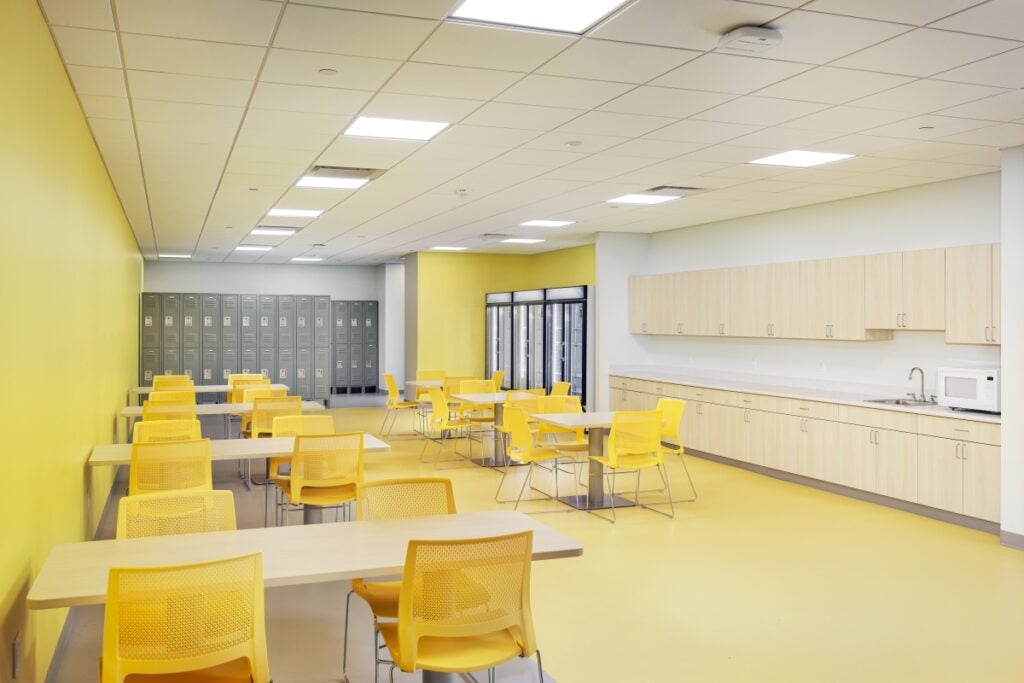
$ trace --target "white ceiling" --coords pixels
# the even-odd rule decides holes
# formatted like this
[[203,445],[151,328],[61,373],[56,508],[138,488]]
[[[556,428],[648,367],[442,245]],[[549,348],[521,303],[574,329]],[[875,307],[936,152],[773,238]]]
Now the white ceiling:
[[[588,243],[597,231],[654,232],[999,170],[999,148],[1024,143],[1024,3],[1019,0],[635,0],[583,37],[445,22],[456,0],[39,0],[144,255],[190,252],[195,260],[275,263],[316,253],[328,263],[372,264],[437,245],[525,253]],[[357,115],[449,121],[452,125],[430,142],[346,138],[341,133]],[[297,189],[294,182],[313,164],[383,168],[385,174],[357,191]],[[714,53],[719,35],[741,24],[766,24],[783,32],[783,44],[757,58]],[[857,158],[813,169],[750,166],[746,161],[795,148],[856,154]],[[666,184],[708,189],[695,197],[650,207],[610,207],[607,198]],[[274,206],[326,210],[317,220],[266,218]],[[258,224],[301,227],[291,239],[247,236]],[[485,232],[545,238],[539,246],[504,245],[482,238]],[[518,228],[527,219],[576,220],[576,225],[554,229]],[[243,242],[275,245],[270,253],[233,252]]]

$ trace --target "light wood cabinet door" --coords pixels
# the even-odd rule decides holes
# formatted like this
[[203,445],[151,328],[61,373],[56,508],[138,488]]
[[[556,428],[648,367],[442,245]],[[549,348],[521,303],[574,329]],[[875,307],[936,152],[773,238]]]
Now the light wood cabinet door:
[[743,447],[751,463],[759,465],[770,466],[769,462],[774,462],[774,451],[777,440],[777,435],[779,416],[773,413],[755,410],[745,409],[743,417],[745,430]]
[[853,488],[874,492],[876,483],[876,465],[874,435],[876,430],[864,426],[840,423],[837,427],[837,449],[839,460],[837,483]]
[[611,389],[610,404],[611,410],[615,411],[634,410],[632,406],[635,401],[634,396],[636,392],[634,392],[624,389]]
[[800,298],[803,284],[801,262],[796,262],[771,264],[770,273],[771,279],[769,313],[770,336],[782,338],[797,338],[803,336],[805,314],[801,311],[804,304]]
[[875,486],[873,490],[877,493],[894,498],[914,502],[918,500],[918,435],[910,433],[887,430],[875,430]]
[[991,268],[992,272],[991,283],[992,309],[991,317],[992,327],[990,338],[992,343],[1001,343],[1001,245],[995,243],[992,247],[992,264]]
[[667,333],[676,335],[693,334],[686,326],[687,316],[687,309],[691,304],[690,299],[689,280],[690,272],[672,273],[668,281],[668,297],[667,308],[669,312],[667,320],[669,329]]
[[964,442],[960,452],[963,465],[963,514],[997,523],[1000,518],[1000,447]]
[[743,460],[742,446],[743,432],[742,409],[714,404],[704,404],[704,409],[707,414],[707,451],[714,454],[739,460]]
[[714,270],[700,271],[702,275],[701,286],[704,293],[703,298],[702,316],[700,322],[701,334],[715,336],[720,336],[728,333],[729,321],[729,300],[730,295],[729,278],[733,269],[716,269]]
[[806,476],[829,482],[837,482],[839,473],[839,458],[837,450],[838,424],[830,421],[811,419],[804,419],[804,439],[801,447],[800,458]]
[[865,310],[865,259],[862,255],[853,257],[829,259],[828,298],[828,339],[861,340],[866,339]]
[[687,402],[682,421],[683,430],[681,435],[685,448],[708,452],[708,412],[709,404],[692,400]]
[[809,339],[827,339],[829,321],[830,303],[829,292],[830,268],[828,258],[801,262],[801,269],[798,316],[797,327],[799,332],[796,336]]
[[960,453],[962,442],[934,437],[918,436],[918,494],[917,503],[957,513],[963,513],[963,463]]
[[730,319],[732,335],[739,336],[764,338],[769,336],[769,325],[771,321],[772,303],[773,265],[756,265],[741,269],[742,275],[732,279],[741,290],[734,298],[738,307]]
[[804,418],[786,415],[777,415],[776,439],[773,451],[766,459],[765,466],[796,474],[803,474],[800,453],[803,442],[803,426]]
[[900,316],[902,312],[903,292],[903,279],[902,254],[898,253],[871,254],[865,257],[865,326],[869,329],[894,329],[900,326]]
[[642,275],[629,277],[628,307],[629,331],[634,334],[647,334],[651,326],[650,313],[651,276]]
[[[901,328],[917,330],[945,330],[945,249],[931,249],[902,253],[902,311]],[[865,285],[870,288],[870,278]]]
[[710,334],[708,318],[713,315],[708,309],[712,307],[708,297],[712,295],[710,271],[690,271],[685,274],[684,285],[686,292],[686,304],[683,311],[683,325],[684,333],[690,335],[705,335]]
[[991,338],[993,291],[993,262],[991,245],[975,245],[946,249],[946,314],[945,318],[946,342],[953,343],[987,344]]

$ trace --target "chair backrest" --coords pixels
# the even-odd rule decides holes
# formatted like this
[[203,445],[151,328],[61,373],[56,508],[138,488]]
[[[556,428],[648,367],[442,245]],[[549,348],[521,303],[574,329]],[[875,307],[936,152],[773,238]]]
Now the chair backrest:
[[194,390],[188,389],[177,389],[171,390],[152,391],[148,396],[148,400],[152,402],[196,402],[196,396]]
[[329,487],[352,486],[355,494],[355,486],[363,481],[364,467],[363,432],[324,435],[296,436],[292,455],[290,480],[293,502],[300,502],[303,487]]
[[384,376],[388,397],[387,401],[389,407],[396,405],[402,401],[402,397],[393,374],[386,374]]
[[401,478],[360,483],[357,489],[357,519],[374,521],[449,514],[456,514],[456,509],[451,479],[436,477],[434,478]]
[[196,405],[194,401],[174,402],[155,402],[148,400],[143,402],[142,421],[165,420],[192,420],[196,419]]
[[475,378],[467,376],[450,376],[443,379],[443,391],[445,396],[450,399],[452,395],[461,391],[462,382],[477,379]]
[[262,374],[248,373],[232,373],[228,375],[228,386],[233,388],[236,382],[243,381],[253,381],[257,380],[262,381],[266,379]]
[[662,414],[662,420],[661,437],[664,439],[669,439],[682,446],[681,433],[681,422],[685,411],[686,403],[684,400],[672,398],[659,398],[655,409]]
[[313,415],[283,415],[274,417],[272,424],[272,429],[271,433],[273,437],[316,435],[335,434],[334,417],[325,413],[320,413]]
[[506,406],[503,415],[503,426],[509,431],[508,452],[510,456],[514,455],[527,456],[534,450],[534,443],[526,412],[521,407],[513,406]]
[[447,397],[443,390],[436,388],[431,388],[428,392],[431,407],[431,411],[429,415],[429,427],[434,430],[439,430],[447,429],[449,421],[450,412]]
[[233,493],[227,490],[185,490],[150,493],[123,497],[119,502],[116,535],[117,539],[235,530],[236,520]]
[[580,397],[576,396],[562,395],[551,395],[537,398],[537,413],[582,413],[582,408]]
[[174,441],[188,441],[202,439],[201,424],[198,419],[189,419],[177,420],[170,419],[166,420],[159,420],[139,421],[134,424],[132,439],[133,443],[152,443]]
[[209,438],[201,440],[154,443],[136,443],[132,445],[131,460],[129,475],[129,495],[134,495],[159,491],[193,489],[212,489],[211,451]]
[[614,413],[608,443],[608,452],[609,464],[614,467],[619,457],[625,455],[650,454],[655,457],[659,455],[661,450],[660,442],[662,415],[656,411],[622,411]]
[[552,386],[550,394],[553,396],[565,396],[569,395],[569,392],[572,385],[568,382],[555,382]]
[[229,403],[239,403],[244,402],[244,391],[249,388],[253,388],[271,384],[270,380],[260,375],[250,375],[245,378],[236,380],[232,385],[232,389],[229,393]]
[[291,415],[301,415],[302,410],[301,403],[303,399],[299,396],[287,396],[283,397],[254,398],[251,425],[251,434],[254,439],[263,434],[271,434],[273,430],[273,421],[275,417]]
[[546,396],[546,391],[542,386],[541,388],[525,389],[515,390],[520,391],[526,393],[532,394],[538,396]]
[[503,391],[503,383],[505,372],[502,370],[495,370],[492,374],[491,379],[495,387],[495,391]]
[[495,393],[497,390],[492,380],[471,379],[473,380],[462,380],[459,384],[457,393],[468,394]]
[[446,374],[446,370],[428,369],[418,369],[416,372],[416,381],[422,381],[441,380],[445,379]]
[[189,672],[243,659],[248,662],[253,683],[268,683],[270,674],[267,655],[262,554],[256,554],[192,564],[110,569],[104,623],[101,683],[119,683],[132,674],[164,674]]
[[194,383],[192,378],[187,375],[155,375],[153,378],[152,391],[160,391],[180,389],[190,389],[194,388]]
[[287,396],[287,389],[283,388],[273,388],[268,384],[252,387],[248,387],[241,389],[242,393],[242,403],[252,403],[258,398],[278,398]]
[[418,646],[422,638],[458,638],[508,632],[523,657],[532,656],[536,649],[530,602],[530,574],[532,554],[532,530],[518,533],[487,538],[448,540],[413,540],[409,542],[397,609],[398,666],[408,672],[417,668]]
[[529,398],[518,398],[506,401],[504,405],[503,420],[503,426],[507,427],[508,423],[506,417],[510,408],[520,408],[527,416],[539,413],[539,397],[533,396]]

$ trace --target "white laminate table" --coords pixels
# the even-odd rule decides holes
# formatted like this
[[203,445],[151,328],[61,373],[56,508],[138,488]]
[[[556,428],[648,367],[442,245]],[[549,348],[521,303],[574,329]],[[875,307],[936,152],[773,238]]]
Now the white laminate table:
[[[536,395],[523,391],[513,390],[508,392],[502,391],[490,393],[466,393],[452,394],[451,399],[472,405],[494,405],[494,426],[503,424],[503,405],[506,400],[513,400],[532,397]],[[489,458],[484,456],[473,461],[483,466],[496,467],[506,464],[505,460],[501,455],[503,446],[500,432],[496,429],[494,430],[493,453]]]
[[[194,385],[195,394],[222,393],[228,393],[232,388],[226,384],[219,384],[217,385]],[[133,401],[135,397],[143,396],[147,395],[153,391],[153,386],[140,386],[129,389],[129,402]],[[271,384],[269,385],[258,385],[262,388],[269,388],[290,390],[287,384]]]
[[[245,415],[251,413],[253,409],[253,403],[209,403],[209,404],[196,404],[196,417],[218,415],[226,417],[232,415]],[[125,440],[127,442],[132,420],[142,417],[143,406],[127,406],[120,409],[117,416],[125,421]],[[314,401],[304,401],[301,404],[302,413],[326,410],[322,403]]]

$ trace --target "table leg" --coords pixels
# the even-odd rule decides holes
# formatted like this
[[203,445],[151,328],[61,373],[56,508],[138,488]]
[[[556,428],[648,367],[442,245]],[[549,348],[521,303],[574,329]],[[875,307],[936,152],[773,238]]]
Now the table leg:
[[493,410],[494,418],[493,443],[493,456],[495,461],[499,462],[499,453],[501,457],[501,461],[504,461],[503,444],[502,432],[498,431],[498,426],[503,424],[503,402],[496,402]]
[[455,683],[458,681],[457,674],[442,672],[435,672],[424,670],[422,672],[422,679],[423,683]]
[[322,521],[322,508],[319,506],[313,506],[308,504],[303,506],[303,524],[320,524]]
[[[604,465],[588,458],[588,493],[584,495],[559,497],[559,500],[571,506],[581,510],[611,508],[613,497],[617,508],[634,506],[634,502],[618,496],[614,496],[604,488]],[[604,451],[604,437],[606,433],[606,428],[590,427],[588,441],[588,455],[601,455]]]

